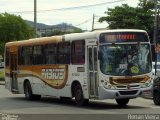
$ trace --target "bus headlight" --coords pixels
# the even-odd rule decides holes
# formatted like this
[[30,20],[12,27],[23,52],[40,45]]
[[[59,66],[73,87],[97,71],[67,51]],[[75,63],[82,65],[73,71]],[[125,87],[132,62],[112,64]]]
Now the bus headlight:
[[150,80],[148,80],[148,81],[142,84],[141,85],[142,88],[148,87],[152,85],[152,81]]
[[111,85],[108,81],[105,80],[101,80],[102,83],[104,88],[109,89],[115,89],[115,87]]

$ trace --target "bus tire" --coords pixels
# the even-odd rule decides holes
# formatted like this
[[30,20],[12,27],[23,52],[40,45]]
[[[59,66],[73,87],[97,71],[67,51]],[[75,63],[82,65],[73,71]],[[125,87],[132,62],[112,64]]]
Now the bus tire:
[[75,95],[74,93],[75,97],[75,100],[77,105],[79,106],[83,106],[88,104],[89,100],[88,99],[84,99],[82,88],[80,84],[77,84],[74,89]]
[[29,81],[27,81],[24,86],[25,99],[26,98],[28,100],[40,100],[41,96],[39,95],[35,95],[32,93],[32,89]]
[[122,107],[126,106],[128,104],[129,100],[128,98],[125,98],[121,99],[116,99],[117,104]]
[[160,93],[158,91],[154,91],[153,94],[153,101],[155,105],[160,105]]

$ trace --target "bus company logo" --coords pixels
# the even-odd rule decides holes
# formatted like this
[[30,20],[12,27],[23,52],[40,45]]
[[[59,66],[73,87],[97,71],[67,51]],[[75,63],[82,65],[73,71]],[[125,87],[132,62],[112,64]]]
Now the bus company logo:
[[131,88],[130,84],[129,86],[128,84],[127,87],[130,91]]
[[57,80],[58,79],[63,80],[64,78],[65,70],[63,69],[42,69],[42,76],[47,79],[51,79],[49,80],[53,79]]

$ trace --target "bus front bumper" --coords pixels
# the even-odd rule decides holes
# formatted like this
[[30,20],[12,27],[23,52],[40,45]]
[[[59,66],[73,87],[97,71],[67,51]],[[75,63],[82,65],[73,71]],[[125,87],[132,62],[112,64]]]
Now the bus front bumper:
[[153,96],[153,85],[151,85],[151,86],[146,88],[142,88],[143,93],[142,91],[142,97],[147,98],[152,98]]
[[129,98],[135,98],[141,96],[142,96],[143,92],[143,89],[139,88],[140,89],[129,89],[121,90],[113,89],[115,90],[110,89],[106,89],[102,86],[100,86],[99,89],[99,99],[114,99]]

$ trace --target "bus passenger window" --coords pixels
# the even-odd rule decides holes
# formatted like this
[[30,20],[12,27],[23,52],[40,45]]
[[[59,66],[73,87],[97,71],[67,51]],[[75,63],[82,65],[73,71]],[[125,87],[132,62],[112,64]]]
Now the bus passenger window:
[[56,59],[57,55],[55,54],[57,54],[56,50],[57,52],[56,48],[56,44],[49,44],[45,46],[45,64],[56,64]]
[[24,49],[23,51],[24,47],[19,47],[18,50],[18,57],[19,55],[18,60],[18,64],[20,65],[24,65],[24,54],[23,56],[24,52],[23,53]]
[[7,48],[5,52],[5,66],[9,66],[9,49]]
[[63,43],[59,43],[58,45],[58,49],[57,56],[58,54],[57,58],[57,62],[60,64],[70,64],[70,42],[61,42]]
[[26,46],[24,47],[20,47],[19,50],[19,65],[31,65],[32,63],[32,46]]
[[93,71],[93,59],[92,52],[92,48],[89,48],[89,70]]
[[43,46],[41,45],[36,45],[38,46],[34,46],[33,53],[33,65],[45,64],[44,63],[44,58],[43,54],[44,56],[43,51]]
[[77,41],[73,41],[72,43],[72,47],[71,52],[72,50],[72,56],[71,61],[72,59],[72,64],[84,64],[85,62],[85,41],[83,40],[79,40]]

